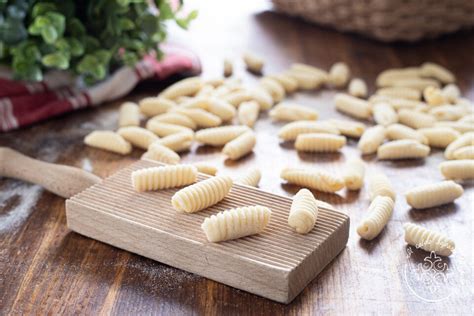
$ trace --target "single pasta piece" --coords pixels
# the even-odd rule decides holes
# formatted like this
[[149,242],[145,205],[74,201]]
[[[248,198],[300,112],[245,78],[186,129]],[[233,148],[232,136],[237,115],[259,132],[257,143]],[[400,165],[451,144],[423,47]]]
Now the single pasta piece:
[[438,121],[456,121],[463,117],[465,113],[464,109],[460,107],[451,105],[442,105],[433,108],[429,110],[429,114],[433,115]]
[[199,172],[213,176],[214,176],[217,174],[218,170],[215,166],[210,165],[204,162],[197,162],[199,163],[194,163],[193,166],[195,166]]
[[450,256],[455,248],[455,242],[445,235],[425,228],[419,225],[411,223],[405,223],[403,227],[405,232],[405,240],[408,244],[424,250],[429,252],[433,252],[439,255],[444,256]]
[[142,114],[148,117],[150,117],[165,113],[172,108],[176,106],[175,102],[165,98],[161,97],[149,97],[142,99],[139,103],[139,108]]
[[440,81],[444,84],[454,83],[455,81],[455,77],[452,72],[451,72],[442,66],[441,65],[429,62],[425,63],[421,65],[420,75],[424,77],[430,77],[436,79]]
[[423,144],[427,144],[429,143],[427,138],[421,133],[416,130],[404,125],[400,124],[392,124],[386,128],[386,135],[390,140],[394,140],[409,139],[415,140]]
[[152,132],[146,129],[136,126],[129,126],[127,127],[123,127],[118,130],[117,133],[134,146],[147,150],[150,145],[159,138]]
[[167,147],[164,146],[156,142],[152,143],[148,149],[148,151],[143,154],[141,158],[146,159],[158,161],[169,164],[175,164],[179,163],[180,159],[180,156],[175,152]]
[[271,213],[271,209],[258,205],[231,209],[220,212],[205,219],[201,226],[209,242],[218,242],[240,238],[261,233],[266,227],[270,221]]
[[224,145],[238,137],[246,132],[250,131],[249,127],[241,125],[237,125],[235,126],[226,126],[204,129],[197,132],[195,136],[196,140],[201,143],[214,146],[220,146]]
[[260,86],[269,93],[272,97],[274,102],[280,102],[284,97],[285,99],[286,93],[284,87],[277,81],[273,79],[268,77],[263,77],[259,82]]
[[298,81],[290,76],[283,74],[275,74],[277,75],[272,75],[268,76],[268,77],[273,79],[280,83],[284,88],[286,93],[291,93],[295,92],[298,88]]
[[223,100],[216,98],[212,98],[208,101],[208,105],[206,109],[206,110],[213,114],[217,116],[223,121],[230,121],[235,116],[236,112],[236,111],[235,107],[231,104]]
[[276,121],[294,121],[305,120],[309,121],[318,119],[319,115],[317,111],[308,107],[292,103],[284,102],[276,105],[269,113],[271,118]]
[[430,128],[422,128],[416,131],[425,136],[428,141],[429,146],[434,147],[442,148],[446,148],[449,144],[456,140],[461,134],[457,131],[451,128],[447,127],[432,127]]
[[440,87],[440,85],[438,81],[433,79],[425,78],[408,78],[406,79],[396,80],[392,82],[392,86],[397,87],[406,87],[416,89],[422,91],[427,87],[429,86]]
[[317,85],[313,88],[318,88],[322,85],[328,82],[329,78],[329,74],[325,70],[309,65],[300,63],[296,63],[291,65],[290,72],[304,74],[309,75],[312,79],[312,81]]
[[346,143],[346,137],[339,135],[328,134],[322,133],[309,133],[305,134],[299,134],[296,139],[295,144],[295,149],[299,151],[310,152],[336,152],[343,147]]
[[265,90],[262,88],[257,86],[249,90],[250,98],[250,100],[254,100],[255,101],[259,104],[260,108],[261,111],[265,111],[270,109],[273,105],[274,103],[273,99],[269,93]]
[[224,59],[223,66],[223,73],[225,77],[229,77],[232,76],[233,72],[233,65],[230,59]]
[[239,106],[238,111],[238,119],[240,124],[248,126],[248,127],[253,128],[254,125],[257,120],[259,112],[259,104],[255,101],[247,101],[249,102],[244,102]]
[[386,134],[385,127],[380,125],[376,125],[365,130],[360,139],[358,143],[358,147],[364,155],[371,154],[375,153],[379,147],[384,141],[386,137],[385,132]]
[[299,90],[313,90],[318,88],[322,86],[322,84],[326,82],[328,76],[317,75],[310,72],[305,71],[296,69],[290,69],[283,74],[288,76],[296,81],[298,86],[297,86]]
[[237,183],[255,187],[257,187],[259,182],[261,178],[261,173],[259,169],[255,168],[251,168],[235,181]]
[[423,91],[423,96],[428,105],[434,106],[438,106],[446,103],[447,101],[444,97],[440,88],[431,86],[427,86]]
[[415,129],[423,128],[427,127],[431,127],[435,124],[436,120],[432,115],[419,112],[411,110],[403,109],[398,112],[399,122]]
[[377,76],[376,81],[376,85],[379,87],[383,87],[392,86],[394,82],[401,80],[407,79],[420,78],[420,68],[416,67],[409,67],[407,68],[396,68],[388,69],[383,71]]
[[404,109],[410,109],[414,110],[415,109],[424,107],[429,108],[427,104],[423,102],[419,101],[411,100],[407,99],[397,98],[390,97],[378,95],[372,95],[369,99],[369,101],[372,105],[376,103],[383,102],[389,103],[393,108],[394,110],[398,111]]
[[430,184],[417,187],[408,191],[405,195],[407,202],[410,206],[416,209],[423,209],[437,206],[453,202],[454,200],[458,198],[462,195],[464,191],[461,185],[449,180]]
[[317,219],[318,213],[318,204],[312,193],[308,190],[303,188],[299,190],[295,196],[293,197],[293,201],[289,212],[288,221],[289,226],[293,228],[297,233],[302,234],[306,234],[310,232],[314,227]]
[[231,189],[233,182],[231,178],[227,176],[216,176],[196,183],[180,190],[173,195],[171,202],[173,207],[179,212],[193,213],[204,209],[216,204],[225,198]]
[[362,79],[358,78],[355,78],[350,81],[348,89],[348,93],[353,96],[359,98],[366,98],[368,93],[368,89],[366,83]]
[[110,131],[93,131],[84,138],[84,143],[89,146],[105,150],[124,155],[130,153],[132,149],[131,144],[125,140],[122,136],[114,132]]
[[358,158],[348,160],[345,166],[343,176],[344,182],[347,189],[352,190],[357,190],[361,189],[364,183],[365,169],[365,162]]
[[[183,102],[179,103],[179,107],[176,108],[181,110],[185,109],[202,109],[206,110],[208,108],[208,104],[210,99],[209,97],[204,97],[200,96],[202,97],[189,97],[185,100]],[[172,110],[174,109],[169,109]]]
[[174,110],[177,111],[176,112],[187,116],[196,123],[197,127],[204,128],[216,127],[222,124],[221,118],[217,116],[202,109],[194,108],[186,109],[182,109],[178,108]]
[[454,84],[449,84],[442,88],[442,94],[445,100],[450,103],[453,104],[457,102],[461,95],[461,94],[460,90],[458,86]]
[[157,143],[170,149],[176,152],[181,152],[189,150],[192,144],[193,139],[193,135],[189,133],[175,133],[177,134],[172,134],[164,137],[154,142]]
[[243,54],[243,60],[248,70],[255,73],[261,73],[264,65],[264,63],[263,59],[253,53],[247,52]]
[[466,123],[455,121],[457,122],[447,121],[441,121],[434,124],[435,127],[449,127],[454,129],[458,131],[463,134],[465,133],[474,132],[474,124],[470,123]]
[[201,88],[198,93],[196,93],[195,97],[207,97],[211,96],[215,89],[213,85],[209,84],[206,82]]
[[134,126],[139,126],[140,124],[140,110],[137,104],[136,104],[132,102],[126,102],[121,105],[119,112],[119,127]]
[[139,192],[166,189],[188,185],[196,182],[197,176],[197,170],[194,166],[188,165],[176,165],[174,166],[165,166],[146,168],[133,171],[131,175],[132,185],[135,190]]
[[347,94],[339,93],[334,97],[334,102],[337,110],[342,112],[350,116],[361,119],[369,119],[371,116],[371,108],[369,103],[365,100],[357,98]]
[[159,97],[162,97],[173,100],[181,96],[191,96],[195,94],[202,88],[203,82],[200,77],[194,77],[190,78],[187,78],[179,81],[170,86],[160,93]]
[[164,137],[172,134],[181,133],[187,133],[191,135],[195,134],[194,133],[191,129],[183,126],[154,121],[155,120],[149,120],[146,125],[146,129],[150,130],[151,131],[157,135],[161,137]]
[[462,147],[474,145],[474,132],[469,132],[460,136],[454,141],[449,144],[446,148],[444,155],[446,159],[454,159],[454,152],[458,149]]
[[384,174],[379,172],[379,173],[369,176],[368,185],[369,198],[372,202],[377,196],[383,196],[390,197],[395,202],[396,194],[388,177]]
[[[252,96],[250,92],[246,90],[238,90],[231,92],[223,96],[222,99],[235,107],[237,107],[243,102],[249,101],[252,100]],[[270,95],[267,96],[271,99]]]
[[408,139],[402,139],[389,142],[380,146],[377,151],[377,158],[380,159],[390,160],[405,159],[414,159],[423,158],[427,157],[430,151],[430,147],[422,144],[416,140]]
[[232,160],[236,160],[250,153],[253,149],[256,143],[256,137],[254,132],[248,131],[227,143],[222,150],[223,153],[228,156],[228,158]]
[[419,90],[407,87],[389,87],[385,88],[377,89],[376,94],[379,95],[396,98],[407,99],[418,101],[421,100],[421,96],[422,96],[421,92]]
[[366,125],[362,123],[358,122],[351,121],[345,120],[331,119],[330,118],[329,123],[336,127],[340,132],[343,135],[347,137],[358,138],[363,134],[366,128]]
[[280,129],[278,133],[278,137],[286,141],[291,141],[296,139],[298,135],[308,133],[325,133],[339,135],[340,133],[338,129],[328,122],[303,121],[296,121],[287,124]]
[[394,201],[390,197],[382,196],[377,196],[370,204],[368,214],[366,218],[361,222],[357,228],[357,232],[363,239],[368,240],[372,240],[379,235],[388,222],[393,212],[394,205]]
[[474,146],[473,145],[469,146],[461,147],[453,152],[453,158],[456,159],[474,159]]
[[198,128],[195,122],[187,116],[183,114],[176,112],[170,112],[162,114],[161,114],[149,119],[154,121],[159,122],[177,125],[184,126],[194,130],[194,129]]
[[317,190],[319,191],[332,193],[338,191],[344,187],[344,181],[339,177],[329,173],[314,169],[286,168],[281,171],[280,177],[285,180],[289,183],[308,188]]
[[346,63],[341,62],[337,62],[331,66],[328,77],[329,83],[339,88],[344,87],[348,82],[350,78],[350,70]]
[[379,102],[374,104],[373,109],[372,107],[374,121],[378,124],[382,125],[383,126],[387,126],[398,122],[398,114],[388,102]]
[[445,161],[439,164],[440,171],[446,179],[451,180],[463,180],[474,179],[474,160],[468,160]]

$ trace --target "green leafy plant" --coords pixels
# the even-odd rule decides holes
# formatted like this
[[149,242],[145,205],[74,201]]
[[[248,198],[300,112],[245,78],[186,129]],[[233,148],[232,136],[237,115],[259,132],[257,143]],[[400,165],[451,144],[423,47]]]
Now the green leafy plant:
[[134,65],[143,55],[153,52],[161,56],[158,46],[166,37],[165,21],[173,21],[183,28],[187,28],[190,22],[197,16],[197,12],[193,11],[184,17],[180,17],[181,1],[175,11],[167,0],[52,0],[0,0],[0,62],[10,64],[17,79],[40,81],[43,77],[43,73],[49,69],[70,70],[83,77],[88,85],[103,79],[111,72],[122,65]]

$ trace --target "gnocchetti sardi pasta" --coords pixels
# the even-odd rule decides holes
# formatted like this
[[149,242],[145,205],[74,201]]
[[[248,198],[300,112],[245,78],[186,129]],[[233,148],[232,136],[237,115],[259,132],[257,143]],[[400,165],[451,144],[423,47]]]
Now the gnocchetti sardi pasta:
[[280,129],[278,133],[278,137],[286,141],[291,141],[296,139],[298,135],[308,133],[325,133],[339,135],[340,133],[338,129],[334,125],[329,122],[320,122],[303,120],[289,123],[285,125]]
[[386,175],[380,172],[372,174],[368,177],[368,191],[370,200],[372,201],[378,196],[386,196],[391,198],[395,202],[396,194],[390,181]]
[[263,77],[265,78],[260,79],[259,83],[260,87],[267,91],[271,96],[272,97],[274,102],[279,102],[285,98],[286,94],[284,87],[277,81],[273,79],[268,77]]
[[458,131],[463,134],[466,133],[474,132],[474,124],[470,123],[466,123],[457,121],[453,122],[454,121],[439,121],[434,124],[435,127],[441,126],[439,127],[449,127],[454,129]]
[[175,111],[182,114],[187,116],[196,123],[199,128],[205,128],[216,127],[222,124],[222,121],[220,117],[213,114],[202,109],[196,108],[184,109],[177,108]]
[[442,94],[445,100],[450,103],[452,104],[456,103],[459,98],[460,98],[461,94],[460,90],[458,86],[454,84],[449,84],[445,86],[444,86],[442,90]]
[[373,114],[373,118],[376,123],[383,126],[387,126],[398,122],[398,114],[388,102],[378,102],[373,105],[372,110]]
[[206,174],[211,176],[215,176],[216,175],[218,171],[217,167],[205,162],[196,162],[198,163],[193,163],[193,167],[194,166],[197,168],[198,172]]
[[430,152],[430,147],[422,144],[418,141],[410,139],[403,139],[399,140],[391,141],[380,146],[377,150],[377,158],[386,160],[409,159],[413,159],[424,158],[428,156]]
[[237,183],[255,187],[257,187],[260,181],[261,177],[261,171],[257,168],[250,168],[240,177],[234,181]]
[[453,152],[453,158],[456,159],[474,159],[474,147],[472,144],[471,146],[467,146],[459,148]]
[[345,185],[348,190],[358,190],[362,188],[364,183],[365,169],[366,164],[362,160],[358,158],[352,158],[347,161],[344,167],[343,177]]
[[420,70],[420,75],[424,77],[430,77],[440,81],[444,84],[447,84],[455,82],[455,77],[452,72],[451,72],[447,69],[441,65],[430,62],[426,62],[421,65]]
[[309,121],[318,119],[319,115],[318,111],[305,106],[293,103],[286,102],[282,102],[273,107],[269,114],[272,119],[276,121],[298,121],[302,120]]
[[412,110],[403,109],[398,112],[399,122],[412,128],[417,129],[421,128],[432,127],[436,123],[436,119],[432,115]]
[[427,104],[431,106],[438,106],[447,103],[447,101],[444,96],[440,88],[431,86],[427,86],[423,91],[423,97]]
[[458,184],[450,180],[444,181],[430,184],[416,187],[406,192],[405,196],[408,204],[412,207],[416,209],[423,209],[437,206],[453,202],[454,200],[458,198],[462,195],[464,191],[461,185]]
[[400,124],[392,124],[386,128],[386,135],[388,139],[393,140],[410,139],[415,140],[423,144],[428,144],[429,142],[427,138],[421,133],[417,130],[411,128],[407,126]]
[[460,136],[455,140],[448,145],[445,150],[444,155],[446,159],[454,159],[454,152],[458,149],[466,146],[470,146],[474,145],[474,132],[469,132]]
[[208,102],[208,104],[206,110],[220,118],[222,121],[226,122],[232,120],[236,113],[236,111],[235,107],[231,104],[220,99],[216,98],[210,98]]
[[351,95],[358,98],[366,98],[368,93],[368,89],[366,83],[362,79],[358,78],[354,78],[349,82],[348,93]]
[[84,143],[89,146],[105,150],[123,155],[131,153],[132,148],[131,144],[118,134],[114,132],[110,131],[93,131],[84,138]]
[[158,122],[159,122],[182,126],[195,130],[197,127],[196,123],[186,115],[176,112],[166,112],[168,113],[160,114],[149,119]]
[[268,77],[273,79],[279,82],[284,88],[286,93],[291,93],[295,92],[298,88],[298,81],[290,76],[287,75],[283,73],[279,74],[269,75]]
[[205,219],[201,226],[209,242],[218,242],[236,239],[257,234],[262,233],[269,223],[271,216],[271,210],[265,206],[256,205],[254,206],[247,206],[226,210],[206,218]]
[[201,78],[197,77],[190,77],[192,78],[187,78],[179,81],[173,84],[160,93],[159,97],[163,97],[172,100],[177,98],[181,96],[191,96],[197,93],[203,86],[203,82]]
[[340,133],[341,134],[347,137],[355,138],[359,138],[364,132],[366,128],[366,125],[362,123],[353,121],[335,119],[331,119],[327,121],[334,126]]
[[120,106],[119,113],[119,127],[134,126],[139,126],[140,124],[140,110],[137,104],[136,104],[132,102],[125,102]]
[[134,146],[147,150],[150,145],[159,138],[152,132],[146,129],[136,126],[128,126],[126,127],[122,127],[118,129],[117,133]]
[[381,102],[385,102],[390,104],[393,108],[394,110],[399,111],[403,109],[410,109],[412,110],[423,107],[428,107],[428,105],[422,101],[418,101],[406,99],[390,97],[378,95],[373,95],[368,99],[369,103],[373,105],[373,104]]
[[440,87],[440,85],[438,81],[430,78],[405,78],[407,79],[395,80],[393,81],[391,85],[395,87],[406,87],[416,89],[422,91],[427,87],[431,86],[436,87]]
[[240,124],[253,128],[258,118],[259,112],[259,104],[255,101],[249,101],[241,103],[238,109],[238,119]]
[[148,151],[143,154],[141,158],[146,159],[158,161],[169,164],[175,164],[179,163],[180,159],[180,156],[175,152],[169,148],[160,144],[156,142],[154,142],[149,146]]
[[425,136],[428,141],[429,147],[445,148],[451,143],[457,139],[461,134],[457,131],[451,128],[447,127],[433,127],[429,128],[421,128],[416,131]]
[[195,133],[195,137],[196,141],[205,144],[215,146],[220,146],[224,145],[246,132],[251,131],[249,127],[242,125],[235,125],[231,126],[224,126],[212,128],[203,129]]
[[328,82],[336,87],[340,88],[345,86],[348,82],[350,78],[350,70],[347,64],[346,64],[342,62],[337,62],[331,66],[328,76]]
[[444,256],[450,256],[455,249],[455,245],[454,241],[445,235],[412,223],[405,223],[403,227],[405,232],[404,237],[406,242],[410,245],[417,247],[429,252],[433,252],[439,255]]
[[222,151],[228,158],[232,160],[236,160],[248,154],[252,151],[255,146],[256,142],[256,137],[254,132],[248,131],[237,137],[229,142],[223,147]]
[[428,113],[433,116],[439,121],[456,121],[463,117],[465,113],[464,109],[460,107],[451,105],[442,105],[430,109]]
[[327,76],[322,76],[313,74],[313,73],[297,69],[290,69],[283,74],[288,76],[296,81],[298,85],[298,90],[313,90],[318,88],[322,86],[326,81]]
[[148,117],[152,117],[161,114],[165,113],[172,108],[176,106],[176,104],[174,101],[161,97],[148,97],[139,101],[139,106],[140,112],[144,115]]
[[151,131],[157,135],[161,137],[164,137],[172,134],[181,133],[189,133],[187,134],[193,135],[194,134],[193,130],[184,126],[166,123],[162,122],[158,122],[153,120],[149,120],[146,125],[146,129],[150,130]]
[[422,95],[420,91],[419,90],[407,87],[388,87],[384,88],[381,88],[376,91],[376,95],[380,95],[395,98],[407,99],[412,100],[418,101],[421,100]]
[[289,212],[288,221],[289,226],[293,228],[297,233],[302,234],[306,234],[310,232],[315,226],[318,215],[318,204],[312,193],[308,190],[303,188],[299,190],[293,198],[292,204]]
[[465,180],[474,179],[474,160],[470,159],[461,160],[445,161],[440,163],[439,168],[444,178],[450,180]]
[[394,201],[390,197],[382,196],[377,196],[371,203],[369,207],[368,214],[360,223],[357,228],[357,234],[364,239],[368,240],[372,240],[379,235],[388,222],[393,212],[394,205]]
[[172,134],[159,139],[154,142],[157,143],[166,147],[167,147],[175,152],[181,152],[189,150],[192,144],[193,140],[193,135],[188,133],[175,133],[177,134]]
[[242,56],[244,62],[246,66],[249,71],[257,73],[261,73],[264,65],[264,62],[262,58],[253,53],[249,52],[245,52]]
[[347,94],[341,93],[337,93],[334,99],[335,106],[337,110],[343,113],[356,118],[361,119],[369,119],[372,114],[370,103],[365,100],[357,98]]
[[394,82],[401,80],[416,78],[420,78],[420,68],[416,67],[408,67],[406,68],[395,68],[387,69],[383,71],[377,76],[376,81],[376,86],[381,87],[392,86]]
[[317,84],[316,88],[318,88],[323,84],[328,82],[329,78],[329,73],[324,70],[320,68],[311,65],[300,63],[295,63],[290,66],[290,71],[298,72],[307,74],[314,78],[317,82]]
[[296,150],[300,151],[309,152],[336,152],[340,150],[346,144],[346,140],[345,136],[322,133],[307,133],[305,134],[299,134],[297,137],[294,145]]
[[385,133],[386,133],[385,127],[380,125],[376,125],[365,130],[360,139],[358,143],[358,149],[364,154],[372,154],[376,152],[379,147],[384,141],[386,137]]
[[133,187],[137,192],[165,189],[184,186],[195,182],[197,178],[197,170],[194,166],[188,165],[177,165],[173,166],[163,166],[140,169],[132,172],[131,177]]
[[344,180],[338,176],[327,172],[315,169],[309,168],[296,168],[286,167],[281,172],[280,177],[285,180],[289,183],[308,188],[317,190],[319,191],[332,193],[341,190],[344,186]]

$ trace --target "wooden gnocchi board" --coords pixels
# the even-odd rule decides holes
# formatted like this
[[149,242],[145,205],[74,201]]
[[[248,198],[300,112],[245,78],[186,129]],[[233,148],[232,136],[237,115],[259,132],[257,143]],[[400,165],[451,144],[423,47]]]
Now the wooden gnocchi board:
[[[222,201],[209,209],[193,214],[179,214],[172,208],[170,200],[176,189],[137,193],[131,186],[131,172],[137,169],[162,165],[156,162],[141,160],[120,171],[99,183],[74,196],[66,201],[67,224],[70,229],[78,233],[114,246],[249,292],[283,303],[290,303],[346,245],[349,232],[349,217],[333,209],[321,207],[316,226],[308,235],[301,235],[294,233],[286,222],[292,199],[235,183],[230,194]],[[272,209],[271,220],[264,233],[231,241],[216,243],[208,243],[200,226],[205,217],[229,208],[257,204],[266,206]],[[199,181],[209,177],[199,173]]]

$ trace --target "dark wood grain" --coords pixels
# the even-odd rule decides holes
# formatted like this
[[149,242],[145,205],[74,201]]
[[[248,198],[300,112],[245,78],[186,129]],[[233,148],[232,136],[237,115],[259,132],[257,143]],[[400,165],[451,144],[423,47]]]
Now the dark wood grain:
[[[422,211],[411,210],[401,195],[407,188],[442,179],[436,165],[443,160],[442,152],[435,150],[426,161],[376,162],[373,157],[366,158],[370,172],[383,171],[391,178],[399,195],[393,217],[381,235],[371,242],[360,240],[355,231],[355,224],[365,216],[369,202],[366,191],[331,194],[315,193],[319,199],[329,202],[350,214],[352,224],[348,246],[291,304],[285,306],[164,265],[92,240],[71,232],[66,227],[64,200],[31,185],[8,179],[0,179],[0,314],[169,314],[252,314],[377,313],[392,314],[439,313],[468,314],[472,312],[473,186],[466,184],[464,196],[451,205]],[[340,60],[347,62],[355,75],[365,79],[373,92],[373,82],[378,72],[386,68],[416,65],[428,60],[445,65],[455,73],[464,95],[474,100],[474,33],[466,32],[415,44],[382,44],[356,36],[337,33],[268,11],[268,5],[251,1],[198,1],[200,16],[188,34],[171,28],[171,39],[188,43],[202,58],[205,78],[221,75],[223,57],[237,58],[247,48],[266,56],[266,73],[283,70],[296,60],[325,68]],[[20,130],[0,135],[0,145],[11,147],[36,158],[84,168],[104,177],[137,159],[142,153],[137,149],[128,158],[85,147],[82,142],[84,135],[95,129],[115,129],[120,100],[94,109],[87,109]],[[272,124],[264,114],[257,124],[258,142],[255,153],[237,163],[225,161],[219,151],[196,146],[182,158],[184,162],[208,160],[217,165],[224,172],[233,176],[253,165],[262,169],[261,188],[276,193],[291,196],[297,188],[281,183],[277,171],[288,164],[315,166],[337,171],[347,158],[359,155],[352,140],[339,155],[299,155],[289,146],[280,144],[275,134],[281,124]],[[426,253],[416,250],[408,259],[401,225],[407,221],[424,224],[449,234],[456,242],[456,253],[446,262],[454,272],[450,276],[452,284],[442,293],[447,299],[440,302],[427,302],[416,296],[406,284],[414,279],[413,265],[424,261]],[[333,109],[331,98],[334,92],[327,91],[296,94],[293,99],[318,109],[322,118],[344,117]],[[135,100],[158,93],[159,87],[148,87],[135,90],[126,100]],[[245,73],[240,61],[235,64],[238,75],[251,83],[256,77]]]

